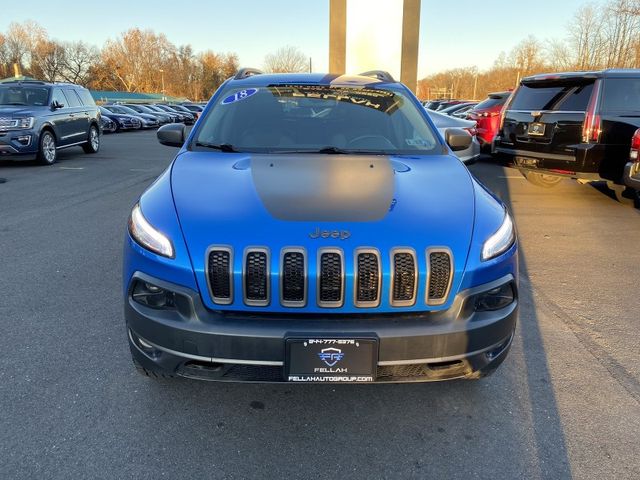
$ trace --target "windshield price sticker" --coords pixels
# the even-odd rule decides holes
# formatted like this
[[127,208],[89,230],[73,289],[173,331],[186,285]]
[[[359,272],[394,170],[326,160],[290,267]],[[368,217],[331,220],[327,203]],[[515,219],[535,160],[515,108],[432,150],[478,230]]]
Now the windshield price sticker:
[[228,96],[220,103],[223,105],[227,105],[250,97],[259,91],[255,88],[250,88],[248,89],[244,89],[239,91],[234,94]]

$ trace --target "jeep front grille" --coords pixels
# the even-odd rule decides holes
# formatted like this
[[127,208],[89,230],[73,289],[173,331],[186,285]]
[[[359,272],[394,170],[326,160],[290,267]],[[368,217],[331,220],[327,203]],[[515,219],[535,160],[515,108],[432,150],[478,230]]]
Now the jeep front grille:
[[381,301],[379,296],[381,280],[380,269],[380,258],[377,250],[371,249],[358,249],[356,253],[355,270],[354,274],[355,282],[355,305],[359,307],[377,307]]
[[269,257],[268,250],[264,248],[252,248],[245,251],[243,276],[244,298],[245,304],[252,306],[267,306],[270,300],[269,297]]
[[232,250],[227,247],[212,247],[208,250],[207,261],[207,275],[209,284],[209,288],[212,299],[216,304],[225,305],[231,304],[233,300],[232,255]]
[[407,249],[395,249],[392,254],[392,274],[391,297],[390,302],[392,306],[410,306],[414,304],[416,295],[418,276],[415,251]]
[[427,251],[428,256],[427,261],[427,296],[426,303],[430,305],[440,305],[446,302],[451,283],[453,266],[452,263],[452,257],[448,249],[431,249]]
[[303,249],[292,249],[283,249],[281,265],[281,281],[280,285],[281,291],[281,305],[289,307],[303,307],[306,303],[306,283],[307,275],[306,268],[305,253]]
[[[450,249],[443,247],[426,249],[425,256],[418,256],[413,249],[400,247],[391,250],[388,264],[382,261],[380,252],[374,248],[359,247],[355,249],[347,264],[343,251],[338,248],[321,248],[310,258],[318,258],[315,272],[310,266],[306,250],[301,247],[286,247],[279,252],[279,261],[272,265],[269,248],[263,247],[250,247],[245,249],[242,263],[238,262],[235,271],[242,270],[242,278],[234,278],[234,251],[228,246],[212,246],[207,251],[205,268],[210,297],[215,305],[234,305],[234,283],[242,292],[242,301],[249,306],[268,306],[271,302],[271,270],[279,277],[274,298],[284,307],[304,307],[308,305],[308,298],[315,298],[317,306],[324,308],[339,308],[344,306],[347,294],[357,308],[377,308],[386,294],[390,307],[410,307],[417,304],[418,291],[425,302],[421,305],[436,306],[444,305],[449,298],[454,274],[454,261]],[[316,278],[315,282],[309,283],[310,268]],[[383,274],[383,265],[388,265],[388,276]],[[423,269],[418,268],[418,257]]]
[[343,304],[344,276],[343,255],[341,250],[329,249],[320,249],[319,254],[318,279],[318,305],[322,307],[341,307]]

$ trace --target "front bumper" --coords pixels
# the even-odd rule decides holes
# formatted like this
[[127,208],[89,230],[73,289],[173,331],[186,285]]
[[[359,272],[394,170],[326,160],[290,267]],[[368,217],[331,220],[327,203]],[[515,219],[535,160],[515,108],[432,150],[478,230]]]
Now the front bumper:
[[10,130],[0,132],[0,159],[7,158],[13,160],[32,160],[36,158],[37,154],[39,136],[35,130]]
[[285,382],[286,338],[355,338],[364,337],[377,339],[378,348],[376,382],[414,382],[476,377],[495,369],[506,356],[512,340],[518,313],[517,288],[515,301],[503,309],[490,312],[475,312],[471,300],[477,294],[514,280],[511,275],[487,284],[459,293],[449,310],[417,313],[339,315],[335,314],[265,314],[212,311],[204,307],[198,293],[186,288],[168,283],[141,273],[135,273],[133,278],[154,284],[178,294],[175,310],[158,310],[139,304],[132,299],[130,288],[125,303],[125,315],[132,354],[138,363],[148,371],[207,380],[277,382]]

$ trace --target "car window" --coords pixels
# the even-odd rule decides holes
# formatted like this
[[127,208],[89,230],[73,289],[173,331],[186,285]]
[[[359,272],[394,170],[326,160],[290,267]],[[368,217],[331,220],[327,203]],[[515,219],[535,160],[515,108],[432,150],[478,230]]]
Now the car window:
[[504,105],[509,95],[504,96],[497,97],[490,97],[476,105],[473,110],[482,110],[491,108]]
[[40,106],[44,106],[48,105],[49,93],[49,88],[41,86],[6,85],[0,85],[0,105],[9,105]]
[[78,95],[85,106],[95,106],[95,102],[89,91],[85,89],[78,89],[74,91],[78,94]]
[[110,105],[106,107],[106,108],[111,111],[118,114],[127,114],[127,112],[122,108],[118,106]]
[[69,106],[65,96],[63,95],[62,90],[58,88],[54,88],[53,91],[50,103],[57,102],[65,107]]
[[593,81],[586,83],[582,82],[542,83],[538,84],[534,83],[521,85],[517,91],[509,108],[512,110],[541,110],[564,111],[586,111],[591,97],[594,83]]
[[435,152],[439,144],[431,128],[419,110],[403,92],[363,87],[336,87],[324,85],[299,85],[293,84],[251,88],[234,88],[225,90],[203,121],[196,136],[196,141],[205,144],[232,144],[237,150],[254,152],[289,151],[316,151],[330,146],[352,152],[367,151],[394,154],[422,154]]
[[66,104],[70,107],[76,107],[81,106],[81,103],[79,98],[75,92],[71,89],[67,89],[63,91],[63,93],[67,100]]
[[605,80],[602,101],[602,111],[631,111],[640,112],[640,78],[609,78]]

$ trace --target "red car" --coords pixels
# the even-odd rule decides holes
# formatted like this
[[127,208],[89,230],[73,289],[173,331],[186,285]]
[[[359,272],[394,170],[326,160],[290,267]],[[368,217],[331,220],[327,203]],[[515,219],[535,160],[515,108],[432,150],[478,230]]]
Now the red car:
[[500,127],[500,118],[501,112],[512,92],[507,90],[505,92],[493,93],[489,94],[488,98],[474,107],[473,109],[468,112],[467,117],[469,120],[473,120],[477,122],[477,136],[484,151],[490,150],[492,142]]

